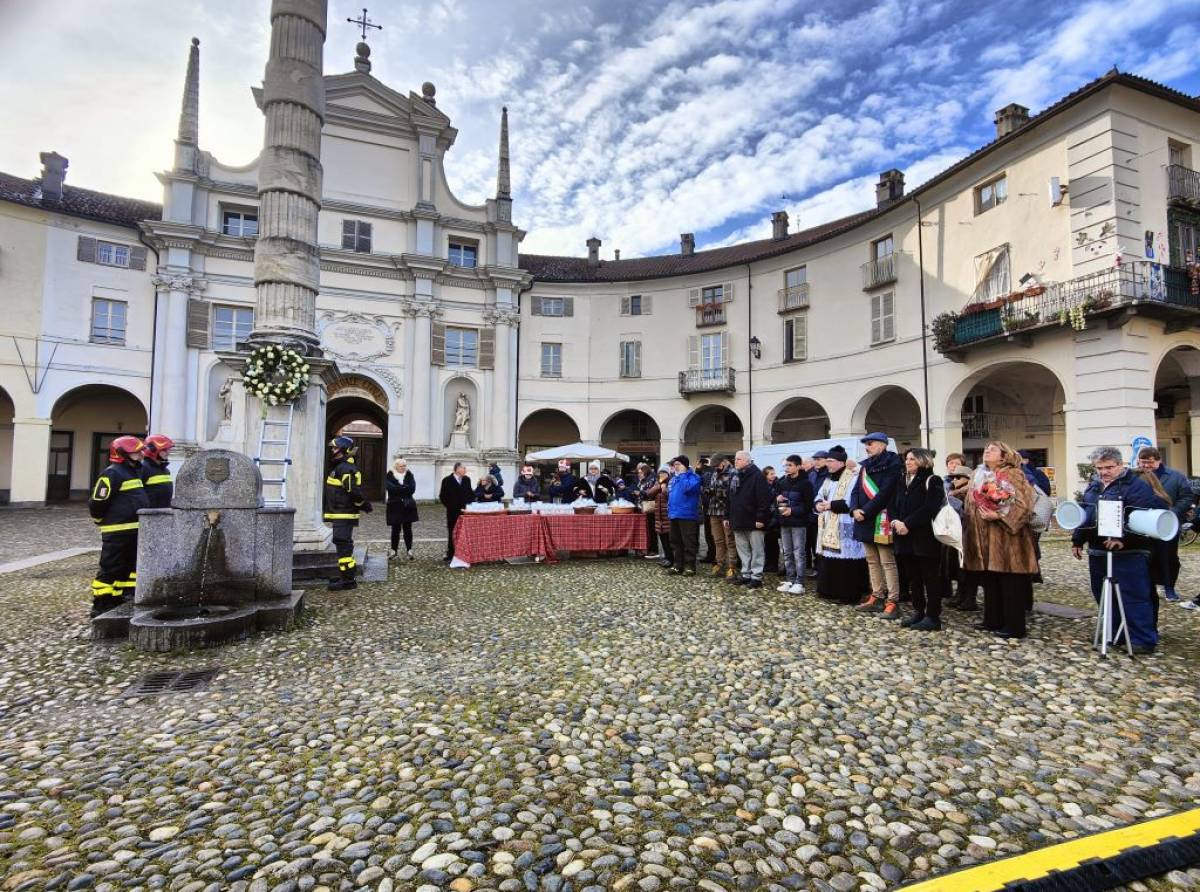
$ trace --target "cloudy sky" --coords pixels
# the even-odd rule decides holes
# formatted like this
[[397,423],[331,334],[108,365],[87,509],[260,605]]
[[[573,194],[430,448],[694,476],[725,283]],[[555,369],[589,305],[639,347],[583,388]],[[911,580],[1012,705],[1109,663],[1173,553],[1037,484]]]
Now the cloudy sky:
[[[993,110],[1015,100],[1037,111],[1115,65],[1193,94],[1200,93],[1200,0],[1012,0],[989,4],[930,0],[698,0],[692,3],[639,0],[426,0],[417,3],[388,0],[369,10],[384,29],[371,35],[373,75],[404,92],[430,79],[460,135],[445,164],[455,193],[476,203],[493,191],[499,107],[510,106],[516,218],[528,232],[523,251],[582,255],[591,234],[628,256],[673,250],[680,232],[695,231],[699,248],[770,235],[769,213],[785,206],[802,228],[871,206],[878,171],[899,166],[911,188],[991,138]],[[269,35],[268,0],[0,0],[0,170],[29,178],[39,173],[38,151],[54,149],[70,158],[68,183],[161,201],[155,173],[170,163],[188,41],[201,39],[201,145],[226,163],[245,164],[258,152],[263,127],[249,88],[261,80]],[[351,71],[357,30],[344,20],[362,7],[331,0],[326,72]]]

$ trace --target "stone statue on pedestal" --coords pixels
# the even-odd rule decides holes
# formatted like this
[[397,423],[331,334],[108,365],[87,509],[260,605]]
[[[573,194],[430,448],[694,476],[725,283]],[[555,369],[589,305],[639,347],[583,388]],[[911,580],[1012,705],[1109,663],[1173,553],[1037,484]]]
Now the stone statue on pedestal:
[[460,392],[457,398],[454,421],[453,433],[458,434],[468,434],[470,429],[470,416],[471,412],[469,400],[464,392]]

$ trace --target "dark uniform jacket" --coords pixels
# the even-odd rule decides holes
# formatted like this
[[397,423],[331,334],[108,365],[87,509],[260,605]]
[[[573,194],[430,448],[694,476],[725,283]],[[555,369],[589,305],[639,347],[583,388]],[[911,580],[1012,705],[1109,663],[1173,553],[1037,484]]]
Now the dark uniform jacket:
[[140,472],[149,501],[149,507],[156,508],[169,508],[173,494],[173,484],[171,476],[168,470],[169,461],[163,461],[159,462],[147,457],[142,460]]
[[139,469],[126,463],[113,463],[102,472],[94,485],[89,502],[89,513],[104,537],[116,534],[134,532],[138,529],[138,510],[151,507]]
[[324,520],[349,522],[357,525],[360,510],[370,511],[370,507],[361,491],[362,475],[352,459],[343,459],[337,463],[327,476],[324,489]]
[[464,475],[459,482],[454,475],[450,474],[443,478],[439,494],[439,500],[445,507],[448,513],[458,513],[474,500],[474,492],[469,477]]

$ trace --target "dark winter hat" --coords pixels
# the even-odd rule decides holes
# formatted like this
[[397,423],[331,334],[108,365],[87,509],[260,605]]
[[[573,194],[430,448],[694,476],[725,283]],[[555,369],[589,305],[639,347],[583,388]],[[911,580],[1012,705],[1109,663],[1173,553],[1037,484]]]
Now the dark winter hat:
[[812,458],[814,460],[822,459],[826,459],[830,457],[830,453],[825,450],[818,450],[817,452],[813,453]]
[[863,437],[860,442],[864,444],[873,441],[878,441],[886,444],[889,438],[887,434],[883,432],[872,432]]
[[848,456],[845,449],[840,445],[834,445],[828,452],[826,457],[830,459],[844,463],[848,460]]
[[680,463],[686,468],[690,468],[690,462],[689,458],[685,455],[680,455],[672,459],[671,464]]
[[709,460],[710,465],[714,467],[719,466],[722,462],[727,460],[727,457],[718,452],[712,455]]

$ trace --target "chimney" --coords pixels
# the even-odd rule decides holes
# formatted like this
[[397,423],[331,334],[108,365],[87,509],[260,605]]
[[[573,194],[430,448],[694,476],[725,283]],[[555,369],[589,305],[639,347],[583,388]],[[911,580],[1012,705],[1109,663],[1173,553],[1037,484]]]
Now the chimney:
[[57,204],[61,202],[63,197],[63,187],[66,170],[68,166],[68,159],[53,151],[40,153],[40,159],[43,165],[41,180],[42,204]]
[[771,218],[773,233],[773,239],[777,240],[787,238],[789,233],[789,215],[784,209],[773,213]]
[[602,243],[601,240],[593,236],[587,240],[588,252],[588,262],[589,266],[598,266],[600,263],[599,251]]
[[1016,103],[1011,103],[995,113],[996,138],[1002,138],[1028,123],[1030,119],[1029,109]]
[[896,168],[881,172],[879,181],[876,187],[876,193],[877,207],[882,207],[901,198],[904,193],[904,174]]
[[694,233],[682,233],[680,237],[681,239],[681,256],[692,256],[695,251],[695,238]]
[[620,261],[620,249],[614,249],[614,260]]

